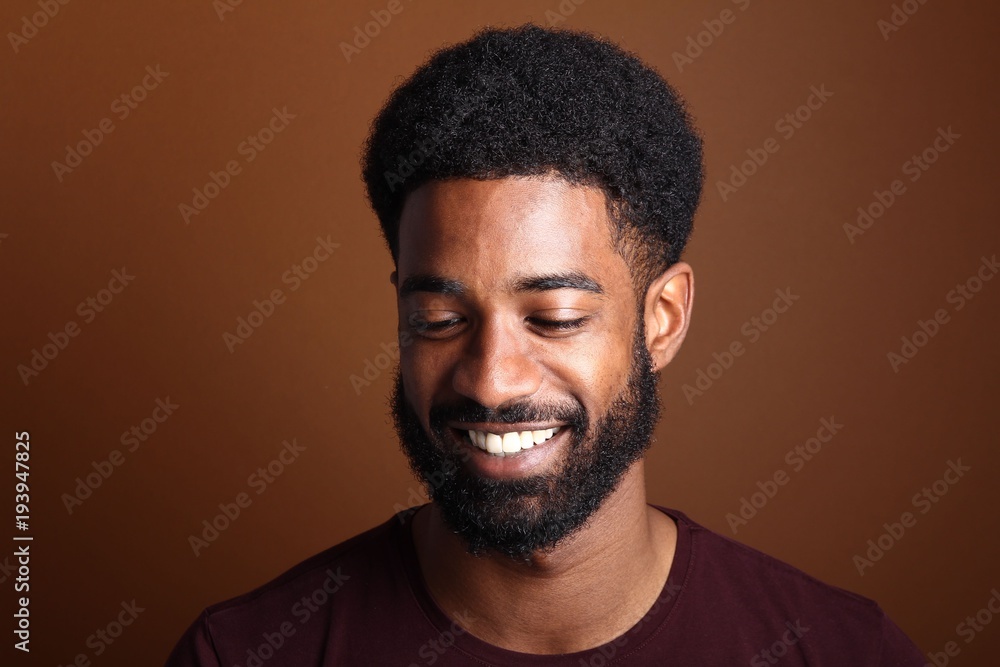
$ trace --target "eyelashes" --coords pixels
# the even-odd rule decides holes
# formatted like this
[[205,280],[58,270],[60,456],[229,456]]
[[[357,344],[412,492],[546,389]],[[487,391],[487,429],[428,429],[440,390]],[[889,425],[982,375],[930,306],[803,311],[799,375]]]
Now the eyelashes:
[[[452,332],[464,322],[463,318],[451,318],[442,320],[430,321],[421,318],[416,314],[409,316],[409,324],[418,334],[429,335],[446,335]],[[558,320],[539,318],[526,318],[526,321],[534,327],[541,330],[556,333],[566,333],[575,331],[581,328],[590,320],[591,316],[582,317],[566,320]]]
[[536,325],[557,331],[572,331],[580,328],[589,320],[588,316],[578,318],[569,320],[550,320],[534,318],[533,321]]
[[444,331],[458,324],[461,320],[456,318],[438,321],[428,321],[420,319],[419,317],[411,316],[409,321],[411,326],[417,333],[436,332]]

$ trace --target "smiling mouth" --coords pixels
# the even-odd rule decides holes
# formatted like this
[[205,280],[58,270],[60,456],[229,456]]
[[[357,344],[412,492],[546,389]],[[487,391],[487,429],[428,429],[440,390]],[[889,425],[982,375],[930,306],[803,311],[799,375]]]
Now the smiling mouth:
[[555,436],[563,427],[556,427],[541,430],[498,433],[486,431],[472,430],[462,431],[466,440],[487,454],[498,457],[511,456],[545,442]]

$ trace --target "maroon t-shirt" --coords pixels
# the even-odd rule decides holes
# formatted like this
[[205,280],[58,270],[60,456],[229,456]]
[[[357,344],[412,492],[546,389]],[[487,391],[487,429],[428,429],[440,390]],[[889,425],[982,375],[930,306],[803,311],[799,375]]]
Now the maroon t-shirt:
[[595,649],[563,655],[531,655],[498,648],[464,632],[461,621],[469,610],[442,610],[432,599],[423,580],[411,534],[412,510],[400,513],[383,524],[308,559],[255,591],[207,608],[182,637],[167,662],[167,667],[313,667],[339,665],[455,666],[511,665],[521,667],[553,667],[738,665],[791,667],[796,665],[922,667],[925,663],[918,649],[873,601],[821,582],[787,564],[702,527],[677,510],[658,508],[674,519],[678,530],[674,561],[661,595],[644,617],[620,637]]

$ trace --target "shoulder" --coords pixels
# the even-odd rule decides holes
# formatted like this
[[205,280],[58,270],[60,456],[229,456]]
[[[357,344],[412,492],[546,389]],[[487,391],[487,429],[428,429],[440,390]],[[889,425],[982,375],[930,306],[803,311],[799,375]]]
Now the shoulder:
[[354,577],[358,577],[366,570],[381,570],[392,557],[398,535],[408,513],[400,513],[383,523],[312,556],[294,566],[262,585],[244,594],[210,606],[204,612],[209,619],[217,619],[231,615],[241,616],[247,614],[257,616],[276,606],[285,612],[289,610],[289,604],[304,599],[323,598],[322,592],[331,595],[339,590]]
[[745,589],[750,593],[769,599],[799,603],[814,602],[826,606],[848,608],[855,612],[877,615],[881,612],[875,601],[842,588],[827,583],[775,557],[702,526],[677,509],[659,508],[686,526],[690,541],[691,568],[712,582],[732,588]]
[[[693,627],[709,623],[740,628],[759,641],[770,638],[814,648],[823,654],[857,655],[856,664],[923,664],[919,651],[874,600],[823,581],[777,558],[704,527],[677,510],[659,507],[678,522],[679,532],[688,538],[684,592],[688,597],[683,609]],[[870,662],[876,656],[880,662]]]
[[[180,640],[168,665],[177,667],[195,665],[202,667],[230,664],[246,658],[246,653],[265,655],[283,646],[281,653],[295,664],[310,664],[335,618],[345,610],[362,608],[374,588],[393,586],[401,577],[400,541],[406,520],[414,513],[410,510],[399,513],[383,523],[308,558],[269,581],[243,594],[207,607]],[[295,641],[286,643],[294,635]]]

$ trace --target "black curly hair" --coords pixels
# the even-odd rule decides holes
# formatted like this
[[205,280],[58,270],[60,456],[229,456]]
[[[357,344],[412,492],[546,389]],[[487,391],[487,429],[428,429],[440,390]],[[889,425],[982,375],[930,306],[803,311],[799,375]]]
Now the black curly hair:
[[652,281],[680,258],[689,237],[704,178],[701,139],[681,98],[655,70],[610,41],[589,33],[527,25],[511,28],[486,28],[464,43],[441,49],[394,91],[375,119],[363,150],[362,169],[368,195],[395,263],[398,259],[398,226],[406,195],[427,181],[454,178],[488,179],[555,173],[570,183],[600,187],[605,194],[615,247],[630,264],[635,288],[643,295]]

